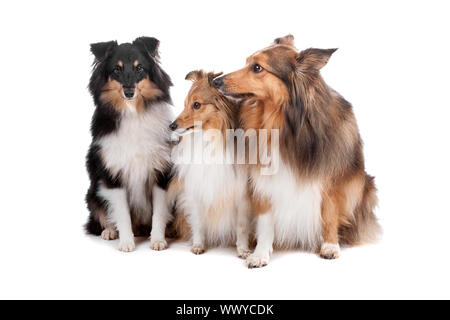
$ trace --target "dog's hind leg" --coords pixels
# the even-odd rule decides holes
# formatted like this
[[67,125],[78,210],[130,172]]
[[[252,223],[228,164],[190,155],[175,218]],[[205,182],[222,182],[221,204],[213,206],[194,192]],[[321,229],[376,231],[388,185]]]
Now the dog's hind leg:
[[107,212],[103,209],[98,209],[97,214],[100,224],[101,225],[103,229],[101,234],[101,238],[105,240],[114,240],[118,238],[118,232],[114,224],[109,221]]
[[99,235],[105,240],[113,240],[118,238],[118,234],[116,229],[114,225],[108,221],[106,208],[103,200],[99,198],[96,193],[99,191],[95,187],[91,186],[86,197],[86,200],[88,207],[90,213],[88,221],[85,225],[85,229],[88,234]]
[[100,186],[99,191],[99,196],[103,198],[107,203],[108,221],[114,225],[115,225],[119,235],[119,250],[126,252],[134,251],[135,247],[134,237],[132,229],[131,217],[127,199],[127,195],[125,189],[121,188],[114,188],[110,189],[104,186]]
[[339,238],[338,234],[339,222],[339,205],[338,196],[333,194],[324,194],[322,198],[322,241],[320,249],[320,257],[327,259],[335,259],[339,257],[340,253]]
[[156,250],[163,250],[167,248],[167,243],[165,239],[165,232],[167,224],[171,217],[167,198],[166,191],[161,188],[155,184],[152,190],[152,207],[153,211],[152,220],[152,228],[150,238],[151,241],[150,244],[151,249]]

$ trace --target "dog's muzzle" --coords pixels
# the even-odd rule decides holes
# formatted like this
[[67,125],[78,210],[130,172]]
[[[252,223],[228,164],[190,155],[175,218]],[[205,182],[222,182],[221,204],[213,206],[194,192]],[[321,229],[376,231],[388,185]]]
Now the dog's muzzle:
[[135,88],[124,87],[123,90],[124,90],[124,94],[126,98],[130,99],[134,97],[135,89]]

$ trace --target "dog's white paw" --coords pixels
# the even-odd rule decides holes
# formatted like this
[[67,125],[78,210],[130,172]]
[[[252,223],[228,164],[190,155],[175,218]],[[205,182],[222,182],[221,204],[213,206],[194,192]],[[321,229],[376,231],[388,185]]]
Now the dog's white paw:
[[323,243],[321,246],[320,253],[320,257],[324,259],[335,259],[339,257],[340,255],[340,249],[339,244]]
[[134,239],[120,239],[119,246],[119,250],[123,252],[131,252],[135,250],[135,244]]
[[205,252],[205,248],[204,245],[200,244],[194,244],[191,248],[191,252],[197,255],[203,254]]
[[105,240],[114,240],[118,238],[118,232],[115,230],[111,228],[107,228],[103,230],[101,234],[101,238]]
[[152,250],[159,251],[164,250],[168,248],[168,244],[166,240],[158,240],[152,241],[152,239],[150,243],[150,247]]
[[248,258],[251,254],[252,253],[250,249],[242,247],[238,247],[237,249],[237,253],[238,257],[244,259]]
[[260,268],[265,266],[268,265],[270,257],[268,256],[270,255],[260,254],[252,254],[246,259],[246,263],[248,268]]

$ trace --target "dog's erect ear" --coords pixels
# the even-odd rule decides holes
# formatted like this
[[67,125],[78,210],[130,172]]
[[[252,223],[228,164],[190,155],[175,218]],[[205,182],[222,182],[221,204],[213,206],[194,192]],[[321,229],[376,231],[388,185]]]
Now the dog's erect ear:
[[294,36],[290,34],[283,37],[277,38],[274,41],[275,44],[280,44],[290,46],[295,48],[294,41]]
[[159,54],[158,50],[159,46],[159,40],[153,37],[138,37],[133,41],[133,45],[135,45],[139,47],[145,52],[153,58],[155,59],[159,59]]
[[111,41],[107,42],[103,42],[91,44],[91,51],[94,55],[97,61],[100,62],[104,61],[104,60],[113,49],[118,46],[117,41]]
[[326,65],[329,59],[333,53],[337,50],[336,48],[332,49],[321,49],[311,48],[305,50],[298,53],[296,57],[297,64],[297,69],[302,72],[303,71],[318,71]]
[[186,75],[185,80],[197,81],[205,77],[205,72],[202,70],[195,70],[190,72]]

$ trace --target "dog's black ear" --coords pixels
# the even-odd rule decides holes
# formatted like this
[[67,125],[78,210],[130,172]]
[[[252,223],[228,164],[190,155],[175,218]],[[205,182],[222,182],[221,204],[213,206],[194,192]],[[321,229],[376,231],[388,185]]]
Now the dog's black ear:
[[332,54],[337,50],[337,48],[331,49],[321,49],[311,48],[300,52],[297,54],[296,59],[298,64],[297,68],[300,72],[304,72],[309,70],[312,71],[317,71],[324,67],[327,63]]
[[294,43],[294,36],[290,34],[287,35],[283,37],[277,38],[274,41],[275,44],[280,44],[290,46],[295,48]]
[[96,59],[96,60],[100,62],[104,60],[113,49],[118,46],[117,41],[111,41],[107,42],[103,42],[91,44],[91,51],[94,55]]
[[158,50],[159,46],[159,40],[153,37],[138,37],[133,41],[133,45],[135,45],[141,48],[145,52],[153,58],[155,59],[159,59],[159,54]]
[[205,77],[205,72],[202,70],[195,70],[190,72],[185,76],[185,80],[197,81]]

